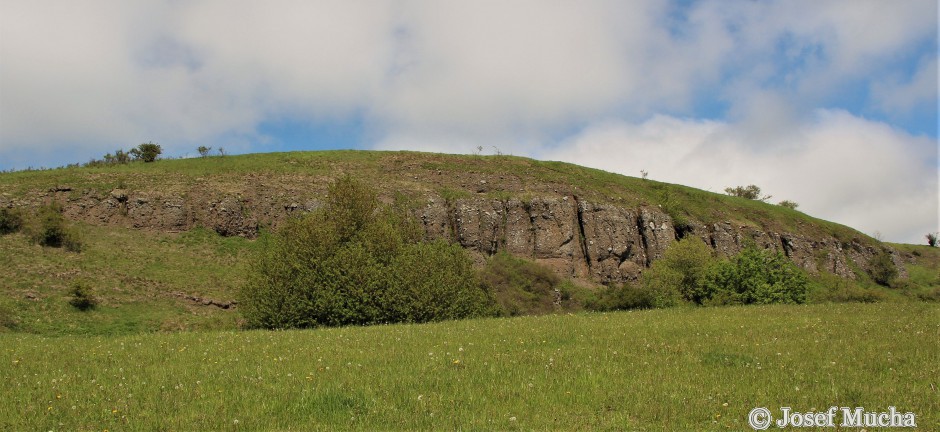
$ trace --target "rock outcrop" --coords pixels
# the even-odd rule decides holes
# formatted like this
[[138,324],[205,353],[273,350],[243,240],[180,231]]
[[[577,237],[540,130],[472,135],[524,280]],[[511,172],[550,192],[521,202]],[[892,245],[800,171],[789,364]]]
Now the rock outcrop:
[[[823,270],[848,278],[855,278],[855,270],[865,270],[873,258],[882,251],[855,241],[846,242],[835,237],[811,238],[792,232],[777,232],[750,225],[737,225],[731,221],[707,224],[692,220],[678,234],[670,216],[657,206],[630,207],[601,202],[590,202],[573,195],[537,196],[525,199],[516,198],[496,199],[481,196],[447,200],[429,191],[425,204],[415,212],[429,238],[446,238],[457,242],[479,256],[491,255],[503,250],[545,264],[560,274],[608,284],[634,280],[681,235],[698,237],[725,256],[735,254],[750,243],[786,254],[795,263],[813,274]],[[67,217],[99,225],[118,225],[148,230],[178,232],[202,226],[227,236],[254,237],[261,226],[274,226],[292,214],[316,209],[322,197],[317,191],[298,186],[287,189],[274,189],[258,183],[234,192],[196,188],[182,194],[163,194],[159,191],[136,192],[128,189],[115,189],[104,193],[94,190],[76,191],[69,187],[57,187],[17,201],[6,194],[0,196],[0,206],[33,207],[53,201],[61,204]],[[904,276],[901,257],[889,248],[885,248]]]

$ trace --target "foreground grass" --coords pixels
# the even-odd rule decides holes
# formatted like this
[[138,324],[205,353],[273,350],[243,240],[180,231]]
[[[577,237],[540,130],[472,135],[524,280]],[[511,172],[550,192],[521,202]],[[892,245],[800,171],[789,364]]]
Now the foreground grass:
[[275,332],[266,331],[167,333],[114,337],[48,337],[20,334],[0,334],[0,379],[5,387],[0,396],[0,430],[117,430],[422,429],[527,430],[531,429],[626,430],[747,430],[746,415],[753,408],[790,406],[799,411],[849,405],[880,411],[890,406],[917,413],[918,425],[928,430],[940,428],[940,344],[940,305],[923,303],[888,303],[681,309],[634,312],[493,319],[433,324]]

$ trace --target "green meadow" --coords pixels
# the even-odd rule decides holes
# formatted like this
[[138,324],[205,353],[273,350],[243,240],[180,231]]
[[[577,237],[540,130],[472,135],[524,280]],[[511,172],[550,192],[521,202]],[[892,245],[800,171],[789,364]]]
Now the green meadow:
[[783,405],[798,411],[824,410],[831,406],[863,407],[880,412],[891,406],[916,413],[918,426],[925,430],[940,429],[940,305],[914,302],[694,308],[473,320],[419,325],[400,325],[291,331],[215,331],[137,334],[122,336],[43,336],[18,333],[0,334],[0,429],[7,430],[454,430],[749,430],[745,417],[754,407],[766,407],[776,414]]

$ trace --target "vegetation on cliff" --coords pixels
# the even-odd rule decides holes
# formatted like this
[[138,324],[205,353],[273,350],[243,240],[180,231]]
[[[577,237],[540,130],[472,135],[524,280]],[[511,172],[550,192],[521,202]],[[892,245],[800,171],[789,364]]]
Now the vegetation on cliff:
[[259,252],[251,263],[248,282],[242,292],[239,307],[249,326],[273,329],[408,322],[423,322],[476,317],[492,313],[492,298],[478,280],[470,258],[460,246],[440,240],[424,243],[418,227],[408,212],[398,206],[380,206],[374,190],[346,175],[332,184],[323,207],[302,217],[291,219],[273,234],[262,239]]

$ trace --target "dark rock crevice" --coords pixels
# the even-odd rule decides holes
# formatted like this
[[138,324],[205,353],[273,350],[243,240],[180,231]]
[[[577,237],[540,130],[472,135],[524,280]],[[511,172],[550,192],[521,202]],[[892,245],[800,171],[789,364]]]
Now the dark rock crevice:
[[581,249],[585,263],[589,271],[593,270],[588,245],[588,241],[585,233],[584,222],[584,207],[577,196],[572,197],[576,207],[576,220],[578,228],[577,235],[579,236]]
[[636,217],[636,225],[638,229],[642,243],[643,250],[645,251],[645,267],[650,267],[651,263],[649,243],[647,232],[647,228],[644,223],[642,216],[638,213]]

